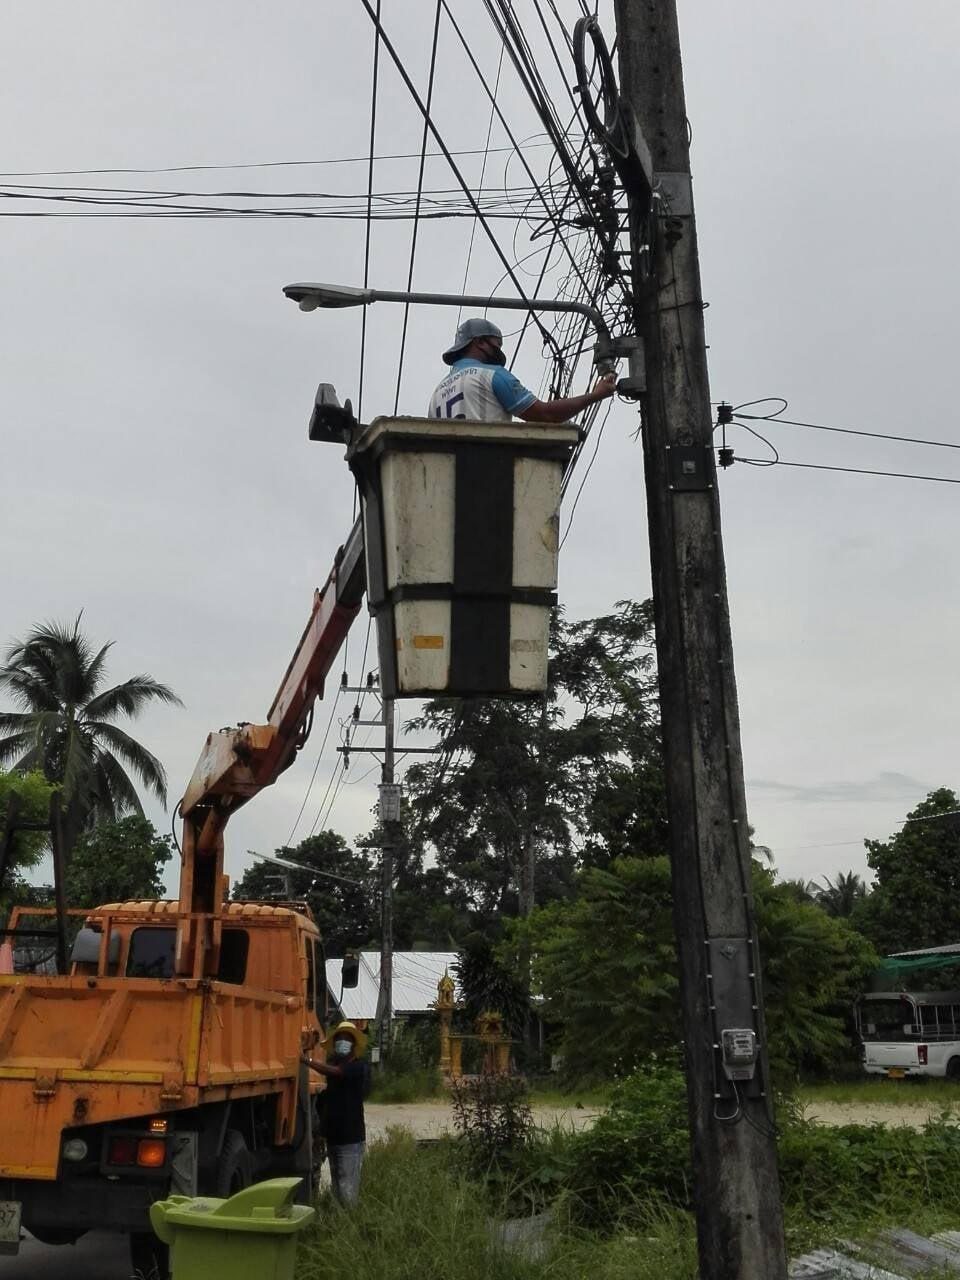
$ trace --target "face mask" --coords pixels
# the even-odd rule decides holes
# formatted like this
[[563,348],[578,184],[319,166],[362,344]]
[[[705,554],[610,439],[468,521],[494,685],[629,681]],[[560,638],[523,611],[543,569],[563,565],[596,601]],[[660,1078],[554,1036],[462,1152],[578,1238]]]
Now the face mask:
[[505,366],[506,362],[506,358],[504,352],[500,349],[495,348],[491,345],[485,345],[483,349],[486,362],[495,364],[501,366]]
[[341,1057],[349,1056],[353,1049],[353,1045],[351,1041],[347,1039],[339,1039],[334,1042],[334,1052],[336,1056]]

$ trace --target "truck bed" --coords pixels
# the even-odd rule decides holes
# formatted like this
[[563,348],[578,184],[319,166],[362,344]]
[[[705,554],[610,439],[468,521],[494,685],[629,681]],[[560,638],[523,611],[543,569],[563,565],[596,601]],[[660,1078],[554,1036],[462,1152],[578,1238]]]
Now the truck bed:
[[0,976],[0,1177],[57,1178],[62,1131],[69,1127],[180,1110],[228,1096],[277,1091],[297,1076],[303,1004],[299,997],[205,980],[65,977]]

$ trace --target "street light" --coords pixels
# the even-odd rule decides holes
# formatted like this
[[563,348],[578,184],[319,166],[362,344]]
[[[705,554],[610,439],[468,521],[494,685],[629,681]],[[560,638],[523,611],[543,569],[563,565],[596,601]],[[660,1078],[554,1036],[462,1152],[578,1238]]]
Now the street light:
[[614,357],[623,354],[630,355],[636,344],[636,339],[612,339],[604,318],[596,309],[582,302],[537,298],[528,300],[478,295],[464,295],[383,290],[317,283],[296,283],[285,286],[283,291],[286,296],[299,304],[301,310],[308,311],[370,305],[378,301],[468,307],[573,313],[585,316],[596,328],[595,362],[600,372],[612,371]]

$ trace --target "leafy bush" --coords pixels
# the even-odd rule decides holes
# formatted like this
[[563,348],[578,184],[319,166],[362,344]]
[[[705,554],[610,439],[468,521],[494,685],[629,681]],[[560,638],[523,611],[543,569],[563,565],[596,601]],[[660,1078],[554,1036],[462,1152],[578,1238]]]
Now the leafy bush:
[[455,1129],[467,1152],[469,1168],[483,1174],[492,1168],[508,1164],[512,1156],[529,1144],[533,1134],[533,1122],[526,1082],[522,1077],[507,1075],[482,1075],[453,1082],[452,1104]]
[[909,1214],[912,1227],[915,1207],[944,1210],[948,1220],[960,1211],[960,1123],[944,1116],[918,1130],[907,1126],[859,1125],[824,1127],[802,1120],[789,1123],[781,1134],[779,1146],[780,1179],[785,1202],[793,1215],[813,1224],[829,1222],[838,1228],[846,1223],[899,1221]]
[[685,1088],[682,1073],[673,1064],[653,1062],[620,1082],[608,1110],[598,1118],[592,1127],[575,1136],[570,1146],[567,1186],[575,1198],[575,1215],[588,1222],[608,1221],[619,1216],[620,1207],[640,1197],[686,1204],[690,1179],[690,1156]]
[[[960,1119],[945,1114],[920,1129],[878,1125],[822,1126],[806,1120],[798,1103],[787,1097],[778,1106],[778,1159],[783,1200],[792,1241],[801,1246],[839,1234],[865,1234],[878,1225],[908,1223],[916,1229],[921,1208],[929,1220],[946,1227],[960,1214]],[[683,1209],[690,1201],[691,1167],[686,1099],[682,1073],[673,1066],[656,1064],[639,1071],[621,1083],[608,1110],[591,1129],[575,1136],[566,1150],[552,1154],[552,1165],[564,1171],[560,1183],[571,1195],[571,1211],[578,1222],[608,1229],[653,1201]]]

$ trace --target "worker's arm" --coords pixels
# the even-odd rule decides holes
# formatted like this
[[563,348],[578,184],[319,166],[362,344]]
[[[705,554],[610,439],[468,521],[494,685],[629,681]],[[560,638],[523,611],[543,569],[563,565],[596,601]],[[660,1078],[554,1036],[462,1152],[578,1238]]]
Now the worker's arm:
[[616,383],[615,375],[611,373],[602,376],[591,391],[583,395],[544,401],[536,400],[516,415],[525,421],[553,424],[567,422],[595,402],[613,395]]
[[310,1058],[309,1056],[304,1056],[302,1060],[309,1068],[327,1077],[341,1077],[345,1074],[343,1068],[337,1065]]

